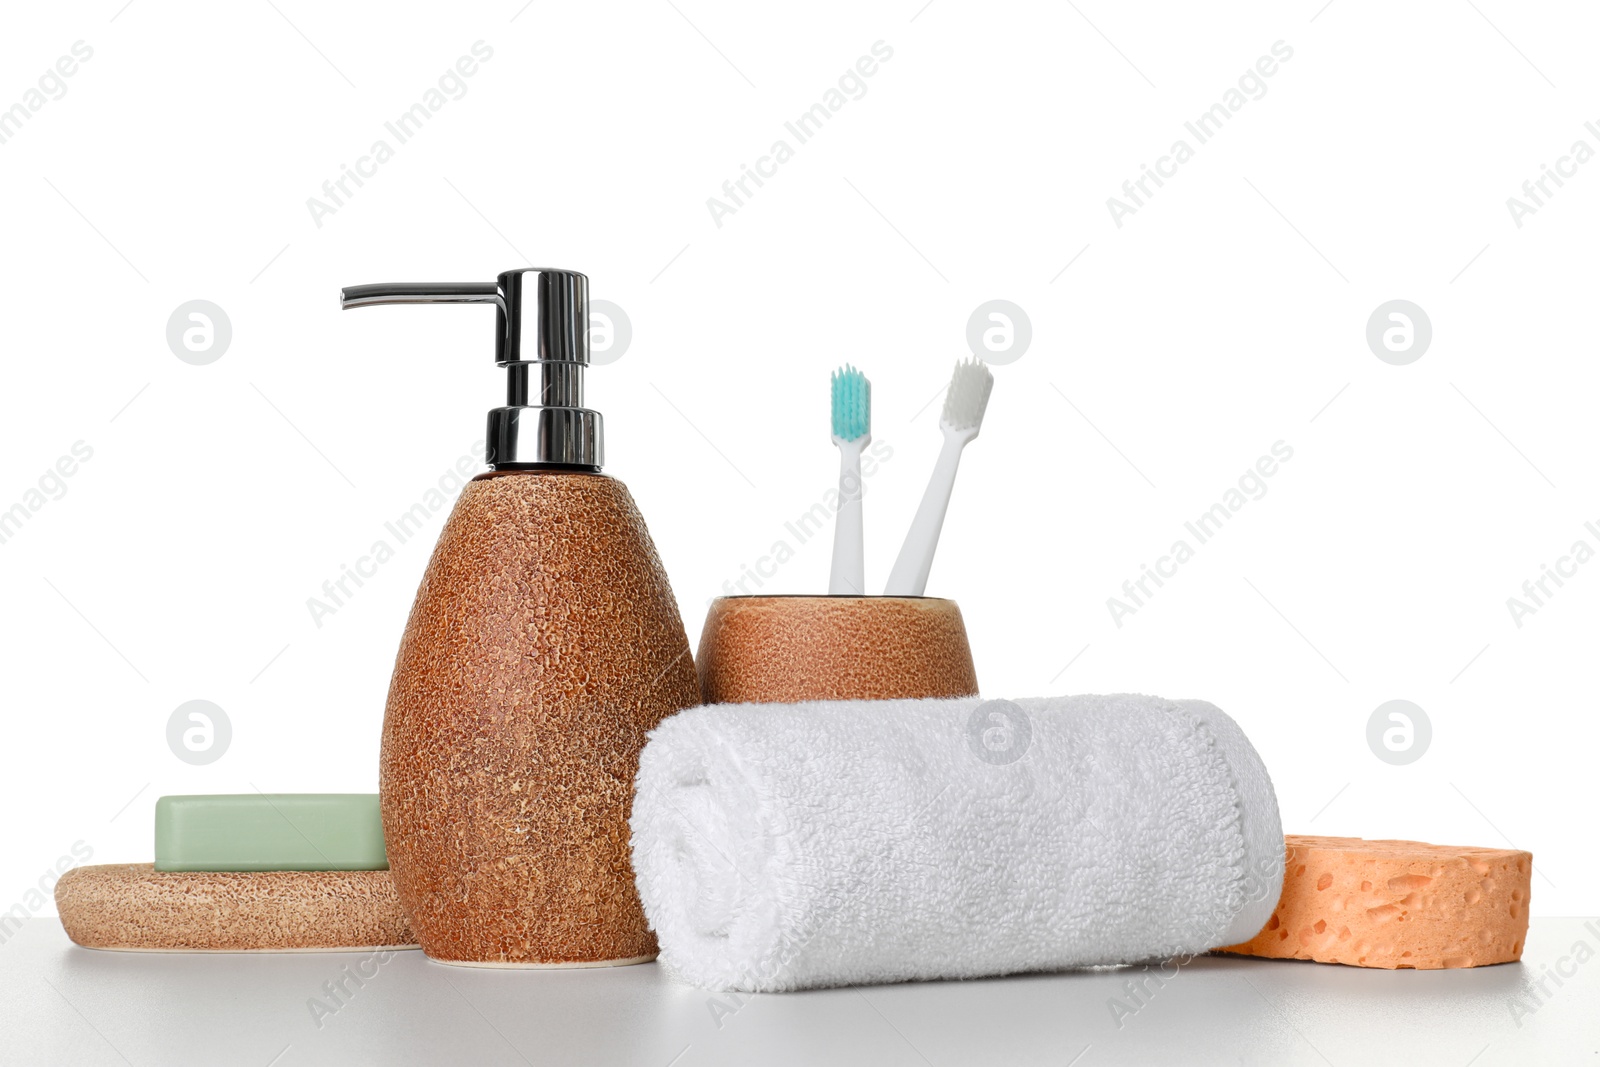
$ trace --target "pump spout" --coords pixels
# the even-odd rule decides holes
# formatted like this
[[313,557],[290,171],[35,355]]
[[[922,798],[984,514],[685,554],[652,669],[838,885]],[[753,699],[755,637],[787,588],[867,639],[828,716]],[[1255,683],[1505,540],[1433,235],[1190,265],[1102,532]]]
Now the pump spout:
[[499,292],[497,283],[381,283],[348,287],[341,290],[341,309],[346,310],[361,307],[385,304],[468,303],[499,303]]

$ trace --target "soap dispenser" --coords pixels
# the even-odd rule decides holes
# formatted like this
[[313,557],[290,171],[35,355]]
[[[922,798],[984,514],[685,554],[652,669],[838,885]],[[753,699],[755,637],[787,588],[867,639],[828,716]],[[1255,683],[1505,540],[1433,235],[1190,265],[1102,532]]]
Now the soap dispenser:
[[629,817],[638,758],[648,731],[673,712],[698,702],[696,675],[678,606],[647,529],[625,485],[604,473],[602,418],[584,405],[584,373],[589,361],[587,277],[579,272],[540,268],[502,272],[495,283],[390,284],[350,287],[341,292],[343,308],[393,303],[482,303],[496,306],[496,361],[508,374],[507,403],[488,414],[487,470],[466,484],[441,533],[404,631],[388,695],[380,755],[381,812],[392,879],[421,947],[432,959],[457,964],[538,967],[605,966],[648,961],[657,951],[639,903],[629,853]]

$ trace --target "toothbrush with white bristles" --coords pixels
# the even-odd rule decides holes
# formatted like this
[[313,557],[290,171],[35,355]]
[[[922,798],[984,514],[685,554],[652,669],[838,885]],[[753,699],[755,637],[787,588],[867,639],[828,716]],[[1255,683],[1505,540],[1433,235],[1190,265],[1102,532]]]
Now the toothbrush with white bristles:
[[945,398],[941,421],[944,443],[923,498],[887,583],[885,596],[922,596],[926,587],[944,519],[952,493],[962,449],[978,435],[993,385],[993,376],[983,363],[975,359],[958,363]]
[[835,522],[835,537],[829,588],[829,595],[865,595],[864,542],[862,506],[861,452],[870,442],[870,383],[862,372],[848,365],[834,373],[831,379],[831,408],[832,440],[840,448],[841,462],[839,494],[841,499]]

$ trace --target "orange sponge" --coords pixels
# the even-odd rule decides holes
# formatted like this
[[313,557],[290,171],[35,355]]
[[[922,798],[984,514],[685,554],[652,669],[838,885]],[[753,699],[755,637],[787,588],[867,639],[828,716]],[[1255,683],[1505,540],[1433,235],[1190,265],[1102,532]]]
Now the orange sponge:
[[1408,841],[1287,835],[1284,883],[1280,900],[1265,928],[1250,941],[1218,950],[1261,957],[1301,959],[1366,967],[1431,969],[1471,967],[1519,960],[1527,936],[1532,854],[1520,850],[1442,846]]

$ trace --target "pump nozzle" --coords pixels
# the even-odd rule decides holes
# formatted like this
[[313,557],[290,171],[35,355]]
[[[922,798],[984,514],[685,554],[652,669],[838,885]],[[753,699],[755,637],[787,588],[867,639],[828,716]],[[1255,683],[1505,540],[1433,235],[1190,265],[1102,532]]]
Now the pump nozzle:
[[341,310],[383,304],[428,303],[496,303],[498,299],[498,287],[496,283],[381,283],[369,285],[347,287],[341,290]]

